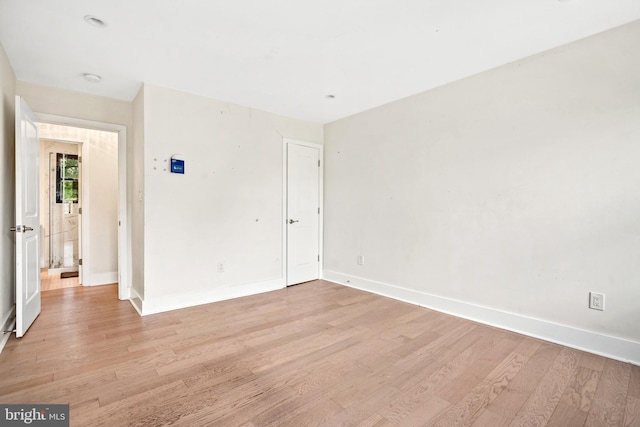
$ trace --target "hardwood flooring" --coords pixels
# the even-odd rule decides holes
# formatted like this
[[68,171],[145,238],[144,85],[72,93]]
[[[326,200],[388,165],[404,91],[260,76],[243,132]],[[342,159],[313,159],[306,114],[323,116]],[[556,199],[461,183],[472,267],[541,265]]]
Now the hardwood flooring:
[[192,426],[483,426],[640,426],[640,367],[627,364],[490,327],[324,281],[315,281],[283,290],[140,318],[128,302],[117,300],[117,286],[60,289],[42,293],[43,312],[23,339],[11,338],[0,356],[0,403],[70,403],[72,426],[144,426],[167,425]]
[[44,268],[40,270],[41,286],[41,290],[42,292],[51,290],[67,288],[80,286],[78,277],[74,277],[66,278],[62,279],[60,273],[52,273],[50,274],[48,269]]

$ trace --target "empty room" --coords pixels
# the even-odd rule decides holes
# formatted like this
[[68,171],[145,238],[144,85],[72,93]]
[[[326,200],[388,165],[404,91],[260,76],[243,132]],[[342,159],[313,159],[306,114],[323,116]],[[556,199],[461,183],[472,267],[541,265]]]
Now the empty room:
[[[0,0],[0,189],[3,203],[0,212],[0,420],[2,425],[149,426],[640,426],[640,31],[640,2],[634,0],[448,1],[265,1],[209,2]],[[58,264],[44,260],[57,249]]]

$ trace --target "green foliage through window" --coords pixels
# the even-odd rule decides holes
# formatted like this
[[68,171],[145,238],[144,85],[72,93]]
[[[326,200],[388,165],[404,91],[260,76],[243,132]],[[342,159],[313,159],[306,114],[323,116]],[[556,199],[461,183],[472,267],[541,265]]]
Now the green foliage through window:
[[78,203],[78,190],[79,168],[78,156],[58,153],[57,155],[56,168],[56,203]]

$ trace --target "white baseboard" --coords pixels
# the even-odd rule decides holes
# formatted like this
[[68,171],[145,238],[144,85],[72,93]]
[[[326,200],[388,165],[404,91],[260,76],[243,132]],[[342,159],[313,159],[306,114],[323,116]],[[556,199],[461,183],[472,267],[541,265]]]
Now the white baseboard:
[[[141,308],[136,307],[136,303],[132,303],[142,316],[168,311],[221,301],[241,297],[282,289],[286,286],[285,280],[281,278],[279,279],[254,283],[234,285],[203,291],[184,293],[178,293],[154,297],[145,295],[145,298],[139,298],[139,296],[134,290],[135,295],[140,302]],[[132,302],[134,299],[132,295]]]
[[108,285],[113,284],[118,282],[118,271],[94,274],[89,274],[85,271],[83,271],[83,286],[95,286]]
[[327,270],[323,270],[323,278],[329,281],[421,306],[441,312],[503,329],[577,349],[640,366],[640,343],[575,328],[568,326],[485,307],[462,301],[450,299],[392,285]]
[[4,318],[2,324],[2,335],[0,338],[0,354],[5,346],[11,335],[11,332],[4,332],[7,331],[13,331],[15,327],[15,305]]

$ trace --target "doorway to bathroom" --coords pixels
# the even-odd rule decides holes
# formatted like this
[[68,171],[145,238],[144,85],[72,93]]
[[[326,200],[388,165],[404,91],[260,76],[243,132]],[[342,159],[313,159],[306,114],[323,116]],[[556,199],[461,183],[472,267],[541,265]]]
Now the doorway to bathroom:
[[42,291],[80,286],[92,286],[119,283],[119,219],[118,215],[119,185],[119,136],[117,132],[51,123],[39,122],[38,127],[40,150],[39,154],[40,172],[40,218],[41,238],[40,275]]
[[42,291],[79,286],[81,282],[81,224],[80,215],[82,211],[81,152],[81,143],[40,138],[40,207],[41,247],[40,270]]

